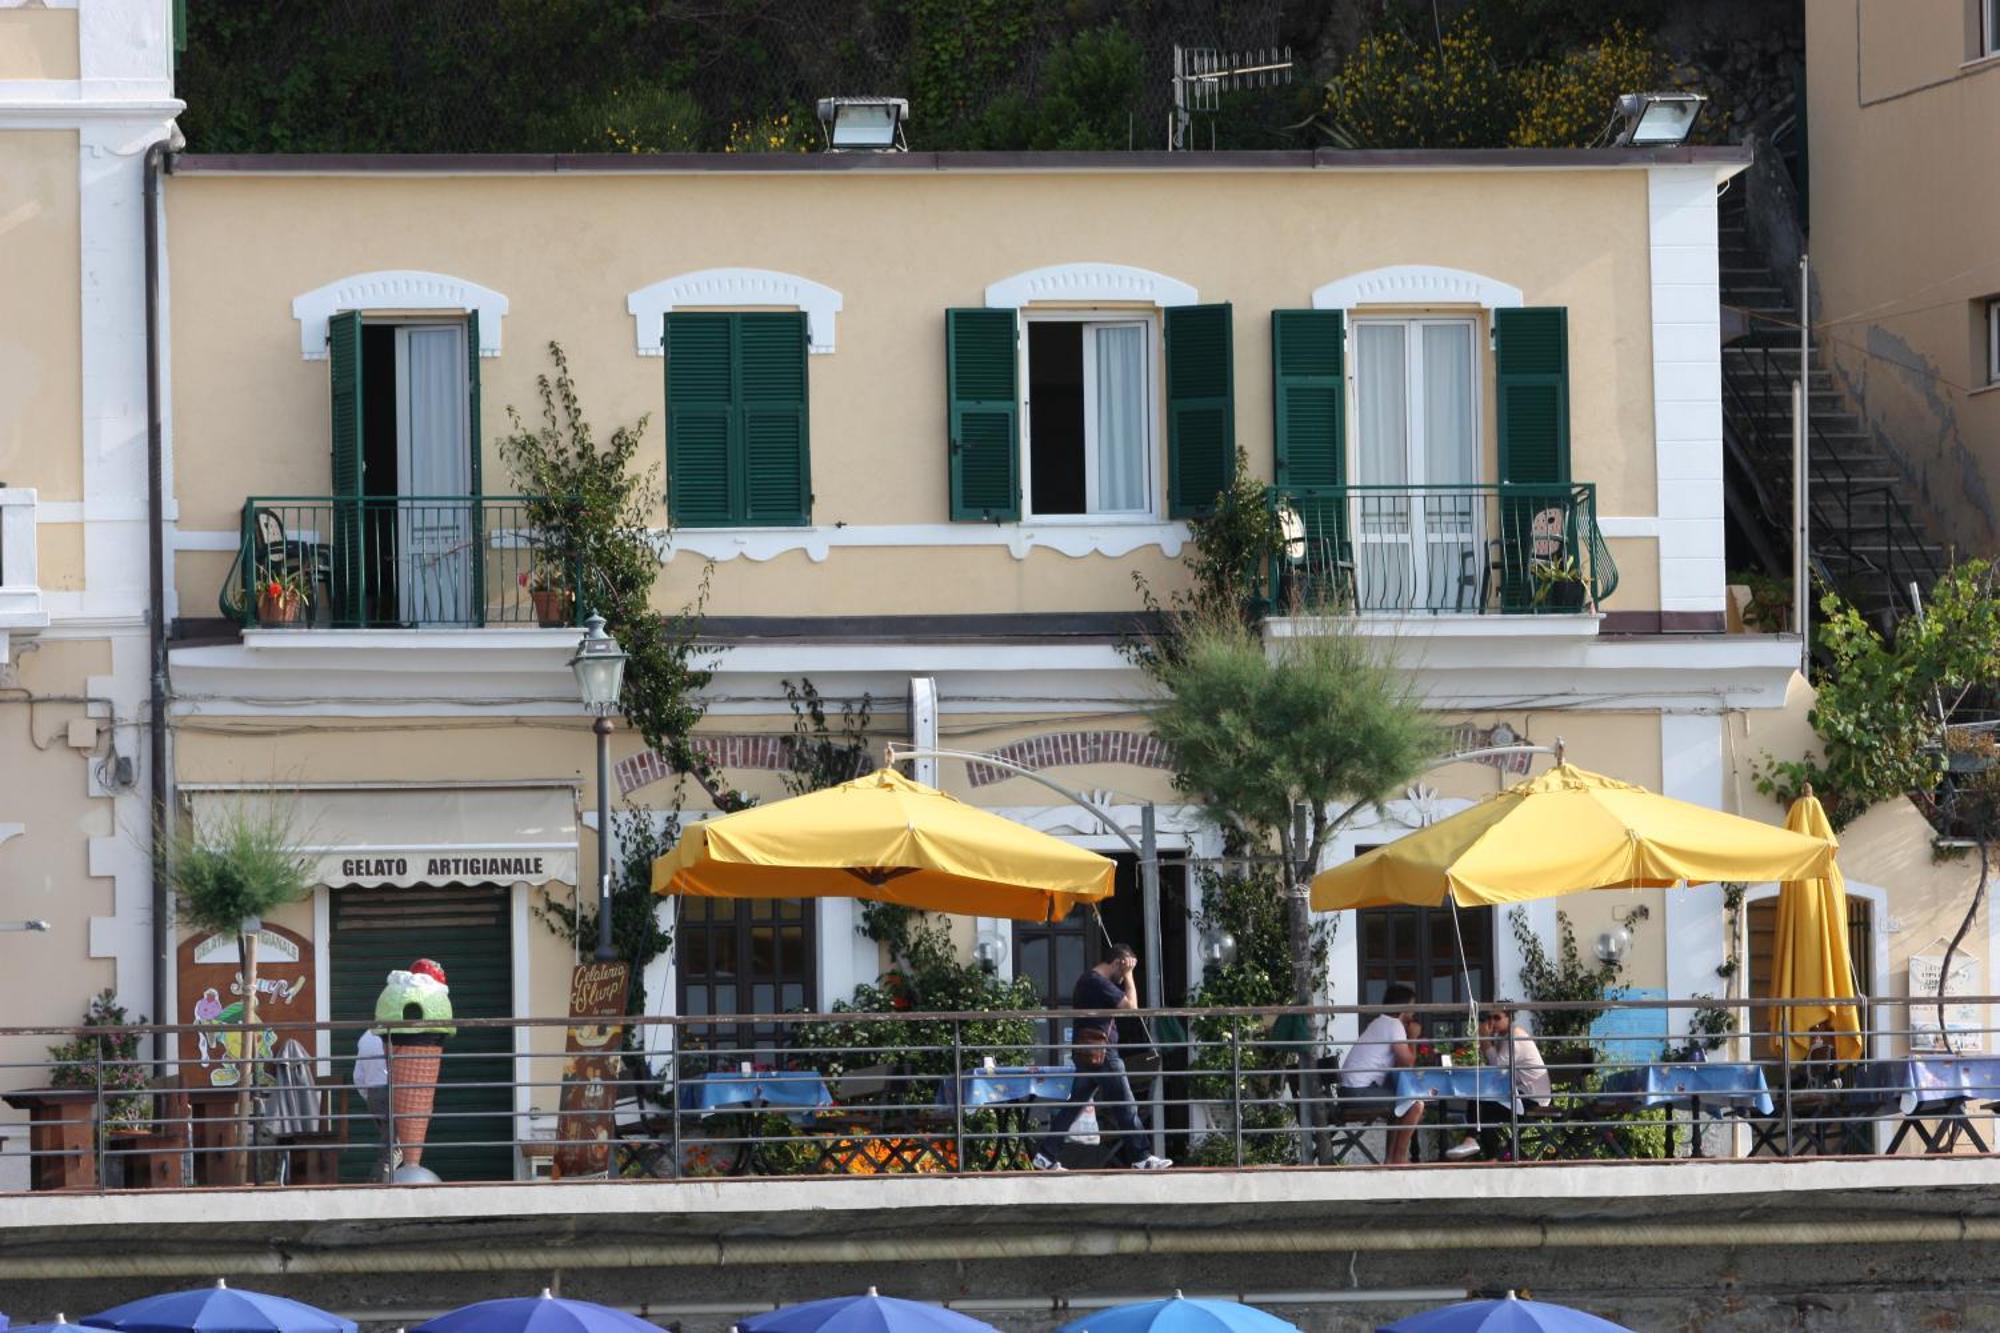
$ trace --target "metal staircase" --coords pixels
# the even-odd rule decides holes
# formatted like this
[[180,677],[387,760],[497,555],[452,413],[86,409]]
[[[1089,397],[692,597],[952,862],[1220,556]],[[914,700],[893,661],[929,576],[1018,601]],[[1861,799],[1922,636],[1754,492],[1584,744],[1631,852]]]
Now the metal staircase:
[[[1721,348],[1729,521],[1737,538],[1770,574],[1790,572],[1793,483],[1793,385],[1800,367],[1797,279],[1775,276],[1752,240],[1741,189],[1732,189],[1722,198],[1719,216],[1720,282],[1725,331],[1733,325],[1743,330]],[[1946,566],[1946,552],[1926,536],[1916,521],[1906,481],[1876,446],[1864,422],[1849,406],[1816,346],[1805,374],[1809,406],[1809,466],[1810,556],[1816,579],[1837,590],[1884,630],[1910,609],[1909,585],[1927,591]]]

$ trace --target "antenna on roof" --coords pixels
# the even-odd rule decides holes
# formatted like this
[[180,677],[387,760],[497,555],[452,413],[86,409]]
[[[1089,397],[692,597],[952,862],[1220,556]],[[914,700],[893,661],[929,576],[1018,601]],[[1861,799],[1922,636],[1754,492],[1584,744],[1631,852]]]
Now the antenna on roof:
[[1173,108],[1169,117],[1167,151],[1186,151],[1193,112],[1217,112],[1220,92],[1290,85],[1293,79],[1294,63],[1290,46],[1222,53],[1212,48],[1193,48],[1174,45]]

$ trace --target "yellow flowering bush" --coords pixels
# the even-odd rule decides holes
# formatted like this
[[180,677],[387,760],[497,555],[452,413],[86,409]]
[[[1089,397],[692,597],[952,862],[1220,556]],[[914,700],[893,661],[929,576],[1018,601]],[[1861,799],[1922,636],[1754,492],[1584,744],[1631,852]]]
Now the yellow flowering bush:
[[818,126],[812,116],[795,116],[788,111],[731,123],[727,142],[724,151],[732,153],[802,153],[810,151],[817,146]]
[[1657,47],[1616,21],[1602,42],[1568,53],[1558,62],[1530,66],[1520,72],[1521,107],[1509,143],[1521,147],[1577,147],[1590,145],[1604,132],[1617,97],[1622,93],[1656,89],[1665,77],[1665,61]]

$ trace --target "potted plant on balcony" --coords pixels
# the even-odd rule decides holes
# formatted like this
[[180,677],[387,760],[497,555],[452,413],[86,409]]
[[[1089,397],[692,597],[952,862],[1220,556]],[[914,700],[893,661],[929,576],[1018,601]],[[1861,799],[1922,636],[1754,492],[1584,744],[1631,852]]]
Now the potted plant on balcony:
[[1533,583],[1532,604],[1537,611],[1574,612],[1583,610],[1588,600],[1585,578],[1574,558],[1566,556],[1538,558],[1529,566]]
[[303,623],[310,599],[310,588],[303,571],[284,565],[275,565],[262,572],[257,588],[257,622],[264,627],[285,627]]
[[536,553],[530,568],[519,576],[522,584],[527,590],[534,608],[538,625],[545,628],[560,628],[574,625],[574,599],[572,590],[559,562],[544,554]]

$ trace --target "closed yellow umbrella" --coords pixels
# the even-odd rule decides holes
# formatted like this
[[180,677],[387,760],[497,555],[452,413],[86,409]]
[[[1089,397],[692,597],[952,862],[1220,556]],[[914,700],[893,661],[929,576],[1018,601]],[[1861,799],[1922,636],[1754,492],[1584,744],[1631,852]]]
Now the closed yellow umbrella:
[[1832,864],[1834,843],[1671,798],[1563,763],[1465,810],[1314,877],[1310,903],[1316,911],[1403,905],[1440,906],[1448,895],[1460,906],[1499,905],[1593,889],[1667,887],[1682,882],[1753,881],[1822,876]]
[[[1831,859],[1823,874],[1809,878],[1784,878],[1778,895],[1772,999],[1818,998],[1855,1000],[1858,996],[1849,946],[1847,903],[1843,874]],[[1862,1049],[1856,1006],[1848,1004],[1792,1007],[1785,1017],[1794,1058],[1806,1058],[1814,1041],[1810,1029],[1824,1022],[1830,1026],[1837,1060],[1859,1061]],[[1807,790],[1789,809],[1786,827],[1793,832],[1838,844],[1821,802]]]
[[854,897],[939,912],[1039,921],[1062,919],[1077,902],[1106,899],[1114,892],[1114,861],[1039,832],[885,769],[838,786],[719,817],[688,828],[674,848],[653,863],[654,892],[724,898]]

